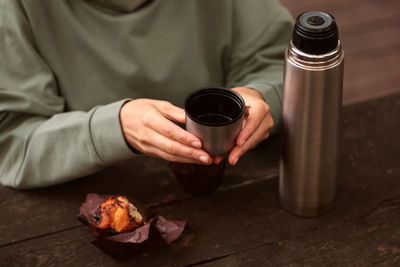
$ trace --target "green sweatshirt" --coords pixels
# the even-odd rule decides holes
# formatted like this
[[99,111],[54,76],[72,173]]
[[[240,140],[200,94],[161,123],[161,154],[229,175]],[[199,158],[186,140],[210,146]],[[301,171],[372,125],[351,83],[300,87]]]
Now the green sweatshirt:
[[146,98],[167,100],[182,108],[185,96],[192,90],[207,86],[250,87],[261,91],[271,108],[275,124],[279,124],[280,116],[283,62],[283,54],[291,35],[292,19],[288,12],[275,0],[99,0],[95,1],[73,0],[0,0],[0,183],[17,188],[30,188],[57,184],[90,174],[119,161],[134,159],[137,155],[131,151],[124,140],[119,119],[120,108],[127,99]]

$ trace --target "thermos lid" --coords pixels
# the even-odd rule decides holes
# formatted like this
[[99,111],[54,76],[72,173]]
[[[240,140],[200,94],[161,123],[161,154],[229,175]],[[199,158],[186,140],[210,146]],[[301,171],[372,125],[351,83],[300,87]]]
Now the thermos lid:
[[329,52],[333,50],[337,47],[339,38],[338,37],[338,29],[336,24],[335,19],[332,15],[323,12],[317,11],[309,11],[301,14],[297,17],[296,22],[294,28],[292,40],[294,46],[301,51],[310,54],[324,54]]

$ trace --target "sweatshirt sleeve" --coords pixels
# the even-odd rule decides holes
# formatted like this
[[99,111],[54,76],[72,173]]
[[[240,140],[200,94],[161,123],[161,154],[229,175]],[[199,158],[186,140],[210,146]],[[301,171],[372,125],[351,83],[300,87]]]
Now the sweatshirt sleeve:
[[50,68],[35,49],[35,43],[28,21],[23,12],[23,8],[17,0],[0,1],[0,182],[5,185],[21,189],[47,186],[62,183],[97,171],[116,162],[128,159],[134,156],[124,140],[119,119],[119,113],[121,106],[128,100],[123,100],[103,106],[97,106],[87,112],[81,111],[64,112],[65,104],[63,97],[59,95],[56,79]]
[[274,120],[274,127],[271,132],[278,132],[280,125],[280,120],[283,80],[284,52],[289,42],[292,31],[292,18],[288,11],[276,0],[248,0],[250,1],[234,0],[233,17],[233,45],[230,57],[227,78],[227,87],[247,87],[255,89],[262,93],[266,101],[270,106],[271,113]]

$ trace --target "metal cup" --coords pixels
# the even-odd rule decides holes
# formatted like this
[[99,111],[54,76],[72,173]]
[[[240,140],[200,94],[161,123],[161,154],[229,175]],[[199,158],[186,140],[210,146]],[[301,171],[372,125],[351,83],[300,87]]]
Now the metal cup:
[[235,145],[236,139],[242,128],[243,118],[245,107],[245,103],[242,97],[237,93],[231,89],[218,87],[211,87],[194,91],[188,95],[185,101],[186,123],[186,130],[198,137],[202,141],[204,150],[212,156],[222,156],[227,154]]

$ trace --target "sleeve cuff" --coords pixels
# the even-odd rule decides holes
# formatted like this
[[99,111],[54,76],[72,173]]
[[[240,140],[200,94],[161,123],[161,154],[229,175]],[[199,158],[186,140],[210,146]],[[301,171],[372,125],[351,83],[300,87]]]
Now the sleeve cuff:
[[124,103],[125,103],[131,99],[124,99],[107,105],[101,106],[94,110],[90,123],[91,138],[95,149],[99,157],[106,166],[111,165],[115,163],[133,158],[135,154],[128,146],[123,135],[119,117],[120,110]]
[[274,125],[270,132],[274,134],[279,132],[281,127],[281,110],[282,106],[281,101],[281,97],[278,93],[274,86],[259,83],[259,84],[255,83],[253,84],[248,84],[243,87],[247,87],[255,89],[262,93],[263,96],[265,100],[270,107],[270,110],[272,117],[274,121]]

